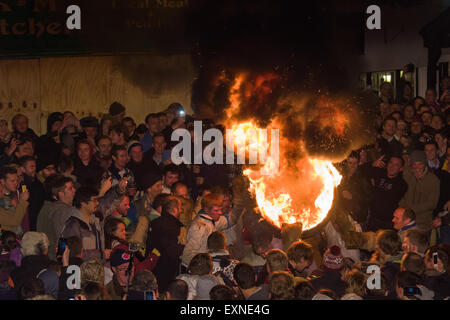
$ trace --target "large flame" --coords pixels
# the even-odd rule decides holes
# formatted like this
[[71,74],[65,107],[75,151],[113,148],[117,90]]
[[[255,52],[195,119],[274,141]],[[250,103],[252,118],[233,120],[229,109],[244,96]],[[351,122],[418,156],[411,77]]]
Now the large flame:
[[[267,127],[261,128],[252,120],[240,122],[233,119],[233,115],[240,111],[239,91],[244,81],[244,76],[240,75],[231,88],[230,97],[231,106],[227,109],[227,129],[227,139],[231,140],[238,146],[236,153],[245,152],[246,158],[250,157],[250,152],[257,150],[261,166],[251,166],[243,172],[250,180],[250,190],[255,197],[260,211],[263,217],[274,225],[281,228],[283,224],[291,224],[301,222],[303,230],[309,230],[320,224],[327,216],[332,206],[335,188],[339,185],[342,178],[330,160],[309,157],[306,153],[302,144],[297,142],[293,145],[291,141],[281,139],[279,147],[279,159],[274,159],[273,155],[269,152],[272,142],[261,138],[262,129],[267,129],[267,135],[270,139],[270,129],[277,128],[282,129],[277,119],[273,119]],[[304,156],[293,163],[286,156],[286,151],[296,147]],[[339,119],[338,125],[342,123],[344,119]],[[255,86],[262,85],[255,81]],[[268,176],[267,172],[272,172]]]

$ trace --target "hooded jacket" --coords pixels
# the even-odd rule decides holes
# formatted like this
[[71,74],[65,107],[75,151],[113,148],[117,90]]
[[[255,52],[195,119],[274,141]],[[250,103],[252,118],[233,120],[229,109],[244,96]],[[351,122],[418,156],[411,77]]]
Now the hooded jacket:
[[48,254],[51,260],[56,260],[56,248],[58,240],[60,237],[63,228],[66,221],[76,210],[74,207],[70,206],[65,203],[61,201],[49,202],[51,201],[45,201],[43,206],[38,216],[37,223],[37,231],[45,233],[48,237],[49,241],[49,245]]
[[310,282],[314,289],[317,291],[321,289],[330,289],[340,297],[344,295],[347,287],[347,283],[341,279],[341,273],[338,271],[325,270],[321,277],[310,280]]
[[78,237],[81,240],[83,249],[83,260],[86,261],[94,258],[100,262],[103,261],[104,240],[104,236],[101,230],[99,219],[93,215],[90,216],[90,221],[85,218],[79,210],[75,209],[67,220],[61,232],[61,237],[66,238],[74,236]]
[[17,268],[11,272],[11,279],[13,283],[15,290],[20,294],[21,287],[30,279],[38,277],[43,281],[46,289],[47,293],[52,294],[57,294],[57,285],[55,293],[55,281],[58,282],[58,277],[55,271],[50,269],[47,269],[49,264],[49,260],[48,256],[44,255],[32,255],[23,257],[22,261],[21,266]]

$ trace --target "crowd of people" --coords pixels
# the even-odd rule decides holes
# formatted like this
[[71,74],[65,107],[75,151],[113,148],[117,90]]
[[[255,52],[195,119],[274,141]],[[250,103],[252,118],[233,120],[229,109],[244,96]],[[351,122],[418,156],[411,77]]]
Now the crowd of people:
[[[71,111],[50,113],[47,120],[47,133],[39,137],[28,125],[27,116],[16,114],[10,123],[0,119],[0,222],[1,226],[0,299],[5,300],[263,300],[279,300],[448,299],[450,295],[450,277],[448,270],[450,251],[450,150],[448,146],[450,119],[450,81],[445,77],[439,101],[435,89],[428,89],[425,98],[414,97],[406,85],[402,98],[393,101],[391,84],[385,82],[381,88],[380,109],[376,120],[377,134],[373,144],[351,152],[347,158],[336,166],[343,176],[329,217],[315,234],[304,235],[288,225],[280,230],[261,217],[240,164],[173,164],[170,151],[177,142],[171,141],[172,132],[179,128],[188,129],[194,142],[194,116],[186,115],[180,103],[172,103],[164,112],[147,114],[144,124],[137,125],[121,103],[114,102],[101,120],[90,116],[79,120]],[[80,286],[70,286],[72,265],[80,267]],[[203,121],[203,127],[224,129],[212,120]],[[374,275],[379,277],[378,286],[367,285]],[[371,273],[374,265],[379,267],[381,274]]]

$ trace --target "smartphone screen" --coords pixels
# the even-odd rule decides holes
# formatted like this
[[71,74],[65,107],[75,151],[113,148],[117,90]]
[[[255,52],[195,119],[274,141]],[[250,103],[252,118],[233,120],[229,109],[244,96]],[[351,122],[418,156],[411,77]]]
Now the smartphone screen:
[[406,296],[410,296],[420,294],[420,289],[417,287],[405,287],[404,290],[404,295]]
[[60,238],[58,242],[57,256],[61,256],[63,255],[67,244],[67,240],[63,238]]
[[153,292],[152,290],[148,290],[144,292],[145,298],[145,300],[154,300]]

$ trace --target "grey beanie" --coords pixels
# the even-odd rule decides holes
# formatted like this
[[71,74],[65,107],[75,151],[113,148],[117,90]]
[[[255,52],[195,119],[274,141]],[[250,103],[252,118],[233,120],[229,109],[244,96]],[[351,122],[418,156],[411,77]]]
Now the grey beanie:
[[425,152],[421,150],[415,150],[411,153],[410,158],[410,163],[413,164],[417,162],[421,162],[425,165],[427,165],[427,160]]

